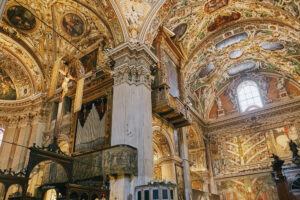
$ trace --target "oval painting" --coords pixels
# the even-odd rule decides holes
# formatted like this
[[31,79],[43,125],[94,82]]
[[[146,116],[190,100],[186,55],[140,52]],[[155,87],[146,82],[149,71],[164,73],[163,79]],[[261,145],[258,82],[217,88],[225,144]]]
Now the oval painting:
[[13,6],[7,9],[7,17],[10,23],[14,26],[19,29],[26,30],[32,30],[36,25],[36,19],[34,15],[27,9],[21,6]]
[[229,53],[229,57],[232,59],[235,59],[241,57],[243,53],[243,51],[239,49],[235,50],[234,50]]
[[185,33],[187,29],[187,24],[185,23],[178,25],[173,31],[179,39],[180,38],[185,34]]
[[280,50],[284,48],[284,45],[278,42],[266,42],[262,44],[261,47],[266,50],[277,51],[275,50]]
[[235,66],[232,68],[231,68],[227,71],[228,75],[232,76],[244,71],[249,70],[255,67],[256,65],[256,63],[252,61],[245,61],[247,62],[240,63]]
[[199,78],[202,78],[206,76],[212,72],[214,68],[215,68],[214,63],[210,63],[202,69],[198,75]]
[[63,18],[62,24],[65,31],[70,35],[75,37],[78,36],[82,35],[84,31],[84,23],[82,19],[77,15],[72,13],[68,13],[70,14],[66,14]]

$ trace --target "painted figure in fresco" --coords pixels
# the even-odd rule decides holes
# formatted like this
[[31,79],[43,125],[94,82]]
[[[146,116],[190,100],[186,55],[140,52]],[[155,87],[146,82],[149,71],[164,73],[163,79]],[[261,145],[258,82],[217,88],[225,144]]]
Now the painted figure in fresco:
[[230,22],[235,21],[239,19],[240,19],[241,15],[239,12],[235,12],[231,13],[231,15],[219,15],[212,24],[207,27],[207,30],[210,32],[214,31],[223,25]]
[[211,0],[205,4],[205,9],[204,7],[205,12],[211,13],[227,5],[228,4],[228,0]]
[[7,100],[16,100],[16,89],[12,81],[5,71],[0,69],[0,99]]
[[173,31],[176,35],[176,36],[178,39],[182,37],[185,33],[187,29],[187,24],[185,23],[183,24],[181,24],[176,27]]
[[11,6],[7,11],[7,17],[10,23],[17,28],[24,30],[32,30],[36,25],[36,21],[35,17],[30,11],[25,8],[21,6]]
[[83,34],[84,30],[84,23],[81,18],[77,15],[72,13],[68,13],[70,14],[65,15],[63,19],[63,27],[64,27],[66,32],[72,36],[79,36]]

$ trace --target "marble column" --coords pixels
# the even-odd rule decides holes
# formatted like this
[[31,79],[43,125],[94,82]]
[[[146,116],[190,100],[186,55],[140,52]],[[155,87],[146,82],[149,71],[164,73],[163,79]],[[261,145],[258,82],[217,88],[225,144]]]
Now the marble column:
[[10,143],[13,143],[14,137],[17,127],[18,122],[18,118],[16,117],[12,117],[14,118],[10,118],[6,126],[5,133],[4,131],[3,139],[0,150],[0,169],[7,169],[10,161],[11,161],[10,155],[13,145]]
[[158,61],[154,54],[144,45],[140,45],[128,43],[124,43],[109,52],[108,54],[115,62],[113,75],[114,79],[113,96],[111,146],[123,144],[137,148],[138,154],[138,176],[134,177],[125,176],[111,177],[110,181],[111,187],[110,199],[119,200],[126,200],[129,198],[134,197],[134,190],[136,186],[147,184],[152,178],[153,172],[153,147],[152,124],[151,84],[150,67]]
[[5,10],[5,9],[7,1],[8,0],[1,0],[0,5],[0,19],[1,21]]
[[185,190],[185,200],[192,200],[192,189],[190,171],[190,164],[188,158],[188,146],[187,133],[188,129],[186,127],[182,127],[184,128],[181,128],[180,137],[180,155],[183,161],[183,165],[182,163],[183,169],[184,180]]
[[210,186],[209,190],[210,190],[209,192],[214,194],[218,194],[217,187],[214,180],[213,174],[212,163],[210,149],[210,144],[208,140],[206,140],[204,141],[205,145],[206,155],[207,164],[209,172],[209,180]]

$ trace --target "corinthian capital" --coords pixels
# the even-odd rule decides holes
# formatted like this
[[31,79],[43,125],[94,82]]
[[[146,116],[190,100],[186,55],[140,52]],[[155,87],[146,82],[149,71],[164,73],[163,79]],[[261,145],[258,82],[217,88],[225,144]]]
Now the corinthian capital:
[[144,84],[148,87],[152,86],[151,85],[151,73],[150,69],[152,65],[157,64],[158,60],[152,52],[147,46],[140,44],[125,43],[108,52],[108,56],[111,57],[115,62],[113,71],[113,75],[115,83],[114,84],[116,85],[127,82],[129,84],[136,84],[134,85]]

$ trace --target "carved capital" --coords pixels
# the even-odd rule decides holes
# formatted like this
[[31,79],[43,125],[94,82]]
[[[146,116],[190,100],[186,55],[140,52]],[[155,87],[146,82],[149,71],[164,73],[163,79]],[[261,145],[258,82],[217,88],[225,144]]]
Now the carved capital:
[[115,81],[114,85],[116,85],[127,82],[129,84],[137,84],[135,85],[144,84],[150,88],[151,84],[151,72],[150,67],[158,62],[158,60],[154,54],[150,50],[147,46],[140,44],[125,43],[108,52],[108,54],[115,62],[113,74],[114,80]]

